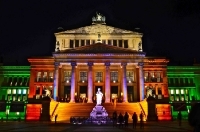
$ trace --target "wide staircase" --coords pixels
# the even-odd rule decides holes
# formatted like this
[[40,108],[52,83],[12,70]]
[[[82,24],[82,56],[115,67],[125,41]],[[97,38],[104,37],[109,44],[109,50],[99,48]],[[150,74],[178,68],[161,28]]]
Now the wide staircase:
[[[84,117],[88,118],[89,117],[92,110],[95,106],[97,104],[93,103],[52,103],[50,107],[50,110],[51,120],[54,121],[56,113],[58,115],[57,117],[57,121],[68,122],[70,121],[70,117]],[[140,108],[143,106],[138,102],[135,103],[118,103],[115,105],[114,105],[110,103],[104,103],[102,104],[105,108],[107,112],[109,117],[112,117],[113,112],[116,111],[118,115],[119,114],[121,113],[123,115],[126,113],[124,112],[128,112],[130,121],[132,120],[132,116],[134,112],[136,112],[138,116],[138,121],[139,119],[139,114],[142,112],[144,115],[144,120],[146,120],[146,117],[147,113],[145,113],[144,108]],[[53,108],[54,106],[54,110]]]

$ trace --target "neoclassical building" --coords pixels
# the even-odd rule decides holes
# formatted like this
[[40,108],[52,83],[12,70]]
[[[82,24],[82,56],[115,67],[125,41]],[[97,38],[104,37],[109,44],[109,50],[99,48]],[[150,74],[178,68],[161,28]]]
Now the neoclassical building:
[[97,14],[97,16],[92,18],[92,24],[89,26],[82,27],[75,29],[68,30],[55,33],[56,40],[55,49],[52,57],[28,58],[31,65],[30,89],[29,98],[39,98],[45,94],[45,89],[50,89],[52,96],[55,100],[68,99],[71,103],[75,102],[75,97],[82,98],[86,97],[88,103],[92,102],[98,87],[100,88],[104,95],[105,103],[111,102],[111,98],[120,98],[122,102],[135,102],[140,101],[147,97],[150,94],[158,99],[168,98],[168,90],[166,72],[166,68],[168,60],[164,58],[158,58],[146,57],[142,47],[142,38],[143,34],[138,32],[130,31],[106,25],[104,16]]
[[[53,121],[56,114],[59,114],[58,121],[63,121],[68,120],[72,116],[88,116],[95,104],[95,95],[99,87],[103,93],[103,104],[110,116],[115,109],[121,112],[128,111],[130,115],[135,111],[138,114],[143,113],[147,119],[149,112],[147,107],[152,107],[147,105],[146,97],[150,96],[154,97],[156,105],[152,109],[156,108],[156,115],[159,120],[171,120],[172,115],[176,119],[178,111],[182,111],[183,117],[186,118],[191,108],[191,104],[200,101],[200,87],[199,83],[200,73],[200,69],[199,65],[191,66],[167,66],[169,60],[164,57],[150,57],[146,55],[142,48],[142,33],[122,29],[106,25],[104,16],[98,13],[97,16],[93,17],[91,25],[75,29],[59,31],[55,33],[56,39],[55,50],[50,57],[35,57],[27,58],[31,66],[0,66],[0,114],[3,120],[6,119],[11,120],[19,118],[29,120],[39,120],[45,116],[42,113],[48,113]],[[52,98],[50,102],[50,106],[45,106],[42,102],[46,94],[49,90]],[[109,103],[116,98],[118,103],[116,109],[112,108]],[[85,102],[85,105],[77,105],[81,102]],[[82,113],[79,109],[82,109]]]

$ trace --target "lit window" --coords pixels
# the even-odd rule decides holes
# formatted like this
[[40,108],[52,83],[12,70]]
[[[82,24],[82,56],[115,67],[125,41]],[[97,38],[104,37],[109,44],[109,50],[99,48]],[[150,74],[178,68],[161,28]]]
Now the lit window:
[[179,96],[176,96],[176,101],[179,101]]
[[26,101],[27,99],[27,97],[25,96],[23,96],[23,101]]
[[7,94],[11,94],[11,89],[7,89]]
[[184,90],[182,88],[181,93],[182,94],[184,94]]
[[184,101],[184,96],[181,96],[181,101]]
[[111,80],[109,81],[113,82],[117,82],[118,80],[118,72],[116,71],[112,71],[110,72],[111,78]]
[[127,71],[126,76],[128,82],[133,82],[134,80],[134,75],[133,71]]
[[103,77],[103,72],[96,72],[95,77],[95,81],[98,82],[102,82],[103,78],[102,75]]
[[27,94],[25,93],[27,92],[25,88],[23,91],[23,94]]
[[171,101],[174,101],[174,96],[171,96]]
[[16,96],[13,96],[13,101],[17,100],[16,99]]
[[21,94],[21,89],[18,89],[18,94]]
[[177,94],[179,94],[179,90],[177,88],[176,93]]
[[172,88],[170,91],[171,94],[174,94],[174,90]]
[[12,89],[12,94],[16,94],[16,89]]
[[21,99],[20,95],[19,97],[18,95],[18,101],[22,100]]
[[186,88],[185,93],[186,94],[188,94],[188,90]]
[[80,81],[85,82],[87,81],[87,72],[83,71],[81,72],[80,73]]

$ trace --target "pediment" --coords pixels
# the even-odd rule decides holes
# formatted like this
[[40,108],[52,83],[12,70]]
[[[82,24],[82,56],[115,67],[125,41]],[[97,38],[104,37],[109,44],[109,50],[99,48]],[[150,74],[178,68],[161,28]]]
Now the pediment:
[[80,34],[96,34],[100,33],[105,34],[139,34],[141,33],[131,31],[118,28],[115,27],[109,26],[102,24],[94,24],[90,26],[81,27],[76,29],[68,30],[62,32],[56,33],[59,34],[77,34],[75,33]]
[[71,49],[69,49],[57,52],[55,53],[142,53],[144,52],[140,52],[135,50],[127,49],[119,47],[108,45],[100,43],[96,43],[96,44],[89,45],[87,46],[79,47]]

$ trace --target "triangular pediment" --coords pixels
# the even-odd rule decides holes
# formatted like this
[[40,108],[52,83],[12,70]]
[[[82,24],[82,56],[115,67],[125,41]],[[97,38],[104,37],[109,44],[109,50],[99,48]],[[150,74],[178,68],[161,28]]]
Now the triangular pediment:
[[127,34],[125,33],[130,34],[142,34],[140,33],[131,31],[118,28],[110,26],[108,26],[104,24],[93,24],[93,25],[82,27],[76,29],[68,30],[61,32],[55,34],[77,34],[75,33],[80,34],[96,34],[100,33],[105,34]]
[[135,50],[134,50],[123,48],[115,46],[113,46],[105,44],[99,43],[95,43],[97,44],[87,45],[89,46],[76,47],[78,48],[69,49],[57,52],[55,53],[143,53]]

